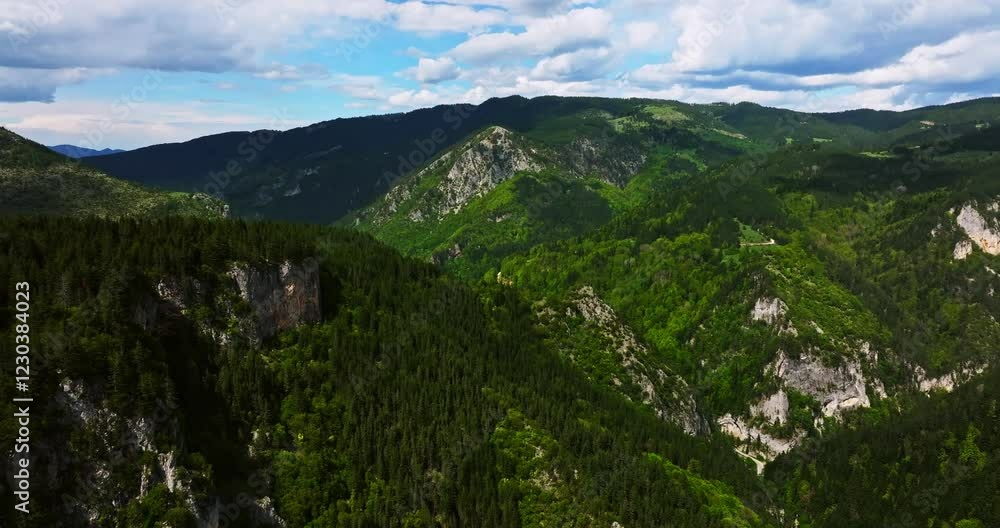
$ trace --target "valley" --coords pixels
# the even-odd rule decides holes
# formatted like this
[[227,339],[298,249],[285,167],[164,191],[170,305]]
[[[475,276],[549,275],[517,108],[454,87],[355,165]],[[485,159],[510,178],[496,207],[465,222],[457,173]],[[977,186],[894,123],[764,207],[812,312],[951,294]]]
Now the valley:
[[[746,103],[691,104],[651,99],[512,97],[380,116],[341,119],[281,132],[237,132],[72,161],[5,130],[0,139],[0,260],[4,321],[17,279],[37,285],[36,323],[46,354],[35,397],[48,401],[38,462],[51,476],[31,521],[36,526],[596,526],[800,527],[907,526],[978,528],[1000,524],[997,364],[1000,359],[1000,99],[983,99],[901,112],[802,113]],[[0,401],[10,402],[16,388],[2,380]]]

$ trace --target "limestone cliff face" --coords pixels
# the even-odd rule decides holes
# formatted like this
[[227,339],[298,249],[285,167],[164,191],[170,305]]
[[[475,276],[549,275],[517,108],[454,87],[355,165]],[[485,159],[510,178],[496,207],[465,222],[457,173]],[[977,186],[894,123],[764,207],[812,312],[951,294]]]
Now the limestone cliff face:
[[[92,525],[111,508],[117,508],[147,495],[153,487],[161,484],[181,498],[201,527],[218,528],[229,525],[238,515],[250,515],[252,526],[285,526],[275,511],[265,483],[241,497],[241,503],[234,507],[235,497],[222,497],[206,483],[211,478],[185,466],[187,454],[182,415],[166,395],[150,415],[121,416],[109,411],[101,382],[65,379],[53,401],[72,436],[86,439],[87,450],[49,448],[44,451],[56,454],[48,463],[52,475],[76,474],[84,484],[73,488],[75,509],[72,516]],[[249,352],[276,333],[321,320],[319,268],[314,261],[295,263],[288,261],[278,264],[233,263],[220,277],[164,277],[153,280],[151,291],[135,300],[132,307],[133,321],[151,333],[166,334],[187,330],[214,342],[218,348],[235,347]],[[67,439],[57,439],[53,442],[69,445]]]
[[255,329],[258,337],[265,339],[273,336],[279,331],[291,329],[301,324],[314,323],[320,321],[320,292],[318,266],[312,261],[297,265],[287,261],[276,267],[253,267],[243,264],[236,264],[231,267],[228,274],[233,281],[239,297],[250,305],[255,316]]
[[954,253],[955,260],[961,260],[966,258],[971,254],[973,244],[985,253],[992,255],[1000,255],[1000,222],[995,218],[1000,210],[1000,202],[994,202],[982,208],[986,214],[977,209],[977,204],[970,203],[965,205],[957,212],[956,221],[960,228],[968,238],[957,243]]
[[594,176],[610,184],[622,187],[628,183],[642,168],[648,159],[634,146],[614,145],[606,141],[599,141],[591,138],[583,137],[571,143],[562,153],[564,164],[574,173],[581,177]]
[[[86,454],[48,448],[56,460],[50,460],[48,475],[52,486],[70,481],[74,483],[64,497],[70,515],[66,525],[96,525],[111,512],[145,496],[157,485],[161,484],[180,497],[200,528],[224,528],[241,514],[255,527],[284,527],[286,522],[274,511],[272,498],[263,494],[266,489],[249,490],[261,496],[245,498],[234,513],[234,503],[224,503],[221,497],[205,493],[196,482],[206,476],[182,465],[183,438],[179,435],[180,412],[170,401],[160,400],[150,415],[130,418],[113,413],[101,400],[99,388],[77,380],[64,379],[52,404],[59,409],[65,426],[79,441],[83,440],[93,451]],[[75,473],[75,480],[65,477]]]
[[[683,379],[659,363],[626,323],[619,318],[612,308],[597,295],[591,287],[582,287],[572,296],[564,314],[559,314],[552,311],[540,314],[543,321],[548,321],[552,327],[559,327],[572,320],[582,321],[582,332],[592,332],[601,338],[604,348],[595,353],[609,355],[620,368],[610,379],[610,384],[630,398],[629,394],[637,392],[642,403],[648,406],[661,418],[671,422],[693,435],[708,432],[708,425],[700,413],[691,389]],[[574,361],[580,364],[595,360],[603,364],[600,358],[584,358],[580,356],[590,351],[569,349],[564,351]]]
[[444,179],[441,189],[444,196],[441,214],[450,214],[461,210],[469,201],[490,191],[500,183],[512,177],[519,172],[539,172],[542,168],[541,164],[535,161],[527,151],[516,145],[511,132],[503,127],[492,127],[478,142],[472,142],[460,153]]
[[[879,361],[879,352],[860,336],[831,336],[813,321],[800,320],[798,327],[793,322],[788,304],[776,295],[765,295],[757,298],[750,309],[749,323],[767,325],[774,334],[782,338],[783,347],[761,372],[762,386],[769,389],[750,403],[746,412],[725,414],[715,420],[720,431],[739,440],[737,449],[740,454],[754,461],[760,471],[766,463],[800,444],[809,432],[797,426],[793,429],[787,427],[791,410],[789,395],[792,391],[809,397],[818,404],[818,412],[814,414],[814,428],[821,431],[825,419],[838,419],[853,409],[869,407],[876,398],[885,398],[887,394],[882,382],[871,375]],[[820,339],[807,346],[801,347],[806,329]],[[787,353],[791,349],[800,349],[796,354]]]
[[[154,285],[155,294],[141,298],[133,307],[133,320],[143,328],[152,329],[168,323],[172,318],[189,317],[194,309],[201,307],[209,307],[214,319],[194,321],[202,333],[221,346],[228,346],[235,340],[254,348],[280,331],[292,329],[299,325],[317,323],[321,318],[319,269],[316,261],[308,260],[301,263],[284,262],[276,265],[250,265],[243,263],[233,263],[227,271],[221,288],[209,289],[202,280],[190,278],[161,277]],[[250,315],[244,315],[235,305],[243,301],[250,307]]]
[[[538,173],[544,168],[543,155],[509,130],[495,125],[475,136],[460,146],[446,152],[415,174],[399,181],[386,193],[385,198],[367,209],[360,217],[369,219],[376,226],[384,225],[405,210],[405,219],[412,223],[419,223],[441,219],[462,210],[469,202],[488,193],[501,183],[513,177],[519,172]],[[434,184],[426,183],[429,177]]]

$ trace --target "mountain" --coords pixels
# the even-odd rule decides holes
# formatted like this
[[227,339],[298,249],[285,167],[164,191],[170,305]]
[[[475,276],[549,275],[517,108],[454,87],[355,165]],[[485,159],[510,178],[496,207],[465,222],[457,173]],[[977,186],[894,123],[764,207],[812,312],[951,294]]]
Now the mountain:
[[173,214],[208,216],[226,216],[228,209],[224,203],[205,194],[158,191],[114,178],[50,150],[0,127],[0,213],[11,214],[92,215],[103,216],[159,216]]
[[[920,121],[945,121],[944,115],[955,114],[954,122],[970,123],[999,106],[996,100],[983,100],[968,108],[953,106],[908,113],[885,131],[884,120],[873,125],[868,114],[809,114],[763,107],[751,103],[694,105],[671,101],[543,97],[535,98],[509,97],[472,105],[442,106],[400,114],[332,120],[282,132],[265,130],[220,134],[177,144],[161,145],[88,159],[84,162],[119,178],[174,191],[203,192],[226,200],[238,216],[319,223],[335,222],[350,211],[365,208],[396,183],[479,131],[495,125],[553,147],[576,148],[574,168],[587,171],[589,164],[623,154],[623,164],[637,155],[652,155],[623,138],[640,137],[648,142],[671,141],[680,150],[697,146],[702,140],[714,150],[698,154],[710,162],[748,151],[771,151],[785,145],[821,142],[884,145],[896,136],[926,132]],[[611,148],[624,144],[626,152],[588,151],[586,141],[595,141],[607,137]],[[613,170],[621,178],[634,169],[622,164]]]
[[64,145],[49,146],[48,148],[65,156],[76,159],[120,153],[124,152],[126,150],[105,148],[106,149],[99,150],[63,144]]
[[[14,320],[15,279],[31,281],[32,397],[47,404],[32,408],[31,467],[42,485],[32,488],[30,515],[16,513],[14,493],[3,493],[0,517],[4,526],[540,526],[573,524],[585,518],[600,526],[659,526],[665,518],[676,526],[773,527],[767,515],[745,505],[759,484],[728,444],[693,436],[596,384],[547,345],[546,330],[536,327],[534,312],[516,290],[496,285],[471,286],[355,232],[284,224],[233,222],[174,217],[151,221],[0,217],[0,230],[13,235],[0,240],[0,274],[14,278],[0,288],[4,320]],[[17,393],[11,377],[0,383],[2,411],[13,414]],[[13,445],[20,431],[12,421],[1,422],[0,439]],[[5,324],[0,337],[12,343],[18,330]],[[14,348],[3,347],[0,359],[14,363]]]
[[[608,118],[594,109],[581,111],[577,123],[539,124],[543,130],[558,130],[568,141],[493,125],[446,152],[345,221],[416,257],[430,260],[461,276],[517,286],[537,304],[542,325],[570,332],[552,343],[594,379],[692,431],[709,429],[738,439],[740,452],[763,468],[770,461],[860,413],[886,411],[916,393],[951,390],[996,364],[1000,308],[993,293],[1000,285],[1000,181],[996,180],[1000,106],[993,99],[901,113],[857,112],[811,116],[745,104],[694,107],[733,127],[718,136],[686,105],[646,103],[627,126],[610,125],[595,136],[595,120]],[[786,138],[779,147],[761,148],[758,139],[770,136]],[[776,119],[793,127],[776,133],[763,124]],[[580,160],[596,160],[581,169]]]
[[[232,133],[87,160],[142,183],[225,195],[243,220],[99,211],[131,208],[130,194],[119,194],[88,210],[81,201],[55,207],[50,215],[0,217],[0,276],[0,340],[15,342],[17,281],[32,286],[33,397],[47,403],[33,428],[36,510],[30,518],[12,517],[14,494],[1,490],[0,524],[39,526],[569,526],[849,527],[886,525],[969,528],[1000,525],[996,387],[1000,320],[1000,100],[989,99],[902,112],[857,111],[811,115],[746,103],[694,105],[671,101],[544,97],[499,99],[393,115],[334,121],[281,133]],[[11,135],[2,166],[32,183],[68,160]],[[77,164],[79,194],[132,186]],[[0,406],[13,415],[16,386],[0,377]],[[13,445],[19,433],[10,421],[0,423],[0,440]],[[16,204],[49,192],[35,183]],[[4,347],[0,361],[14,364],[14,348]],[[272,221],[330,222],[326,227]],[[0,204],[6,214],[31,211]]]

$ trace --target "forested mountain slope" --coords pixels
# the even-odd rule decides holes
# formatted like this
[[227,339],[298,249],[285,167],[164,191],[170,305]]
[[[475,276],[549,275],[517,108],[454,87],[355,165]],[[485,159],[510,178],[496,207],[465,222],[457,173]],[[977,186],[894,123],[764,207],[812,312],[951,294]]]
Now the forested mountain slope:
[[114,178],[4,129],[0,127],[0,213],[115,216],[142,215],[147,217],[179,214],[212,217],[221,217],[228,214],[228,208],[222,202],[204,194],[157,191]]
[[[364,235],[330,229],[175,219],[152,221],[2,219],[2,230],[17,235],[0,240],[0,317],[9,322],[15,282],[31,283],[33,359],[32,393],[39,405],[33,427],[33,466],[39,475],[30,518],[12,517],[11,493],[3,493],[4,526],[193,526],[199,521],[228,526],[545,526],[584,523],[602,526],[767,526],[766,512],[754,512],[740,503],[759,488],[751,472],[724,442],[695,438],[592,382],[546,345],[546,333],[515,289],[496,285],[472,288],[426,264],[405,258]],[[12,378],[0,381],[4,412],[11,413]],[[17,432],[6,426],[0,437],[11,446]],[[3,327],[3,342],[13,342],[14,326]],[[12,349],[5,347],[1,360],[13,364]]]
[[907,402],[903,413],[888,416],[877,424],[865,424],[823,438],[777,460],[767,473],[768,480],[777,483],[772,496],[783,497],[786,520],[799,520],[799,526],[822,527],[889,526],[944,528],[981,528],[1000,525],[1000,472],[1000,446],[997,428],[1000,423],[999,372],[994,372],[947,395]]
[[[801,141],[792,128],[785,146],[763,151],[756,142],[696,126],[685,105],[647,105],[625,126],[610,124],[596,137],[592,111],[577,122],[593,126],[567,129],[561,141],[490,127],[395,186],[387,196],[345,222],[467,278],[516,285],[535,301],[540,320],[551,328],[574,328],[553,344],[595,380],[647,405],[663,418],[690,425],[707,420],[714,430],[740,439],[740,451],[762,466],[767,461],[863,409],[887,409],[907,393],[950,390],[996,364],[1000,309],[994,292],[1000,285],[1000,183],[995,100],[895,114],[859,112],[813,117],[749,105],[712,105],[718,119],[766,137],[765,119],[773,112],[798,120],[812,134],[829,132],[825,141]],[[580,144],[630,145],[633,149],[607,149],[589,171],[577,171],[572,162]],[[608,317],[582,317],[581,300]],[[665,375],[642,376],[648,368]]]
[[[334,121],[276,135],[217,187],[242,215],[327,222],[352,209],[337,228],[176,216],[184,207],[134,206],[163,196],[75,166],[79,191],[59,197],[50,213],[87,218],[23,217],[49,189],[35,184],[0,207],[0,340],[14,342],[13,294],[19,281],[32,287],[33,396],[44,403],[33,426],[38,506],[24,526],[596,526],[843,527],[884,525],[981,528],[997,524],[996,368],[1000,351],[1000,104],[990,99],[900,113],[863,111],[812,115],[749,104],[691,105],[669,101],[568,98],[509,98],[398,115]],[[222,170],[249,133],[235,133],[106,157],[114,174],[185,190],[206,188],[204,171]],[[10,135],[4,165],[26,174],[54,173],[66,159]],[[0,412],[13,413],[10,377],[0,380]],[[13,524],[10,490],[1,489],[0,525]],[[399,157],[420,151],[412,166],[401,171]],[[11,446],[18,431],[7,426],[0,438]],[[1,361],[13,365],[13,348],[3,347]],[[426,126],[427,149],[412,142]],[[90,205],[72,197],[107,197]]]
[[[974,128],[977,119],[994,119],[1000,112],[994,99],[878,118],[865,113],[809,114],[763,107],[751,103],[695,105],[672,101],[544,97],[531,99],[509,97],[472,105],[442,106],[400,114],[333,120],[283,132],[266,130],[215,135],[177,144],[159,145],[84,161],[116,177],[174,191],[210,193],[229,202],[237,215],[275,219],[327,223],[368,205],[387,191],[390,186],[419,170],[423,165],[487,127],[500,126],[533,140],[574,153],[568,163],[574,170],[586,172],[596,163],[608,165],[600,173],[621,177],[637,156],[651,157],[654,153],[620,135],[631,131],[655,140],[657,135],[685,150],[713,144],[712,152],[700,152],[697,158],[706,162],[748,151],[769,151],[789,143],[831,142],[835,144],[882,145],[898,136],[928,132],[923,120]],[[276,129],[289,120],[288,115],[275,118]],[[662,127],[650,125],[672,125],[666,133]]]

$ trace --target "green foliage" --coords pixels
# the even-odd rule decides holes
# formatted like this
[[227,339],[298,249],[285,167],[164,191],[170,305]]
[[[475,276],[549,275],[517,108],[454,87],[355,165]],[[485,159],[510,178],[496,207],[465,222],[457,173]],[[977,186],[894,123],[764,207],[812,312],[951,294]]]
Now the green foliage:
[[107,217],[133,216],[158,217],[173,215],[186,215],[206,217],[222,217],[226,210],[222,202],[203,194],[157,191],[113,178],[53,152],[47,148],[0,128],[0,212],[8,214],[41,214],[77,216],[88,215]]
[[[269,495],[290,526],[536,526],[547,520],[603,519],[629,526],[657,526],[667,517],[680,526],[725,526],[740,498],[752,494],[755,480],[725,444],[692,437],[608,390],[594,385],[574,366],[546,346],[531,309],[516,290],[495,285],[473,288],[442,274],[432,266],[402,257],[362,234],[302,226],[170,219],[144,222],[33,218],[2,220],[3,231],[18,235],[0,241],[0,270],[7,279],[0,292],[6,322],[15,281],[31,281],[37,336],[65,330],[65,347],[53,347],[45,368],[33,378],[36,398],[56,401],[63,379],[78,380],[116,416],[155,416],[143,403],[167,398],[173,424],[155,438],[157,452],[178,451],[177,478],[189,482],[195,498],[239,504],[240,494]],[[261,349],[215,347],[183,313],[171,313],[149,330],[133,317],[161,277],[197,278],[210,300],[231,288],[224,274],[229,262],[299,262],[308,255],[321,261],[324,322],[287,332]],[[79,463],[56,486],[37,490],[33,525],[77,526],[82,518],[55,507],[63,493],[80,495],[75,478],[105,456],[86,429],[75,429],[68,439],[58,414],[43,414],[33,432]],[[160,486],[123,507],[123,518],[108,518],[101,526],[153,526],[160,522],[189,523],[180,494]],[[96,508],[103,493],[132,498],[144,464],[156,463],[154,453],[133,454],[114,466],[116,478],[82,501]],[[649,459],[649,452],[686,471],[668,481]],[[8,377],[0,383],[1,400],[10,403],[14,390]],[[689,483],[713,480],[711,494]],[[0,440],[12,444],[15,430],[4,428]],[[242,509],[233,526],[246,525],[248,511]],[[266,470],[274,479],[255,480],[256,469]],[[764,526],[763,520],[745,516],[750,526]],[[7,494],[1,516],[12,512]],[[533,446],[543,447],[545,456],[537,460]],[[11,327],[4,327],[1,338],[11,340]]]

